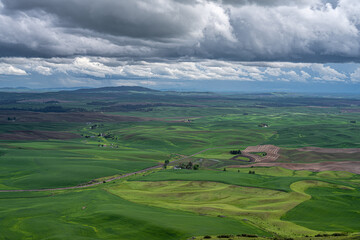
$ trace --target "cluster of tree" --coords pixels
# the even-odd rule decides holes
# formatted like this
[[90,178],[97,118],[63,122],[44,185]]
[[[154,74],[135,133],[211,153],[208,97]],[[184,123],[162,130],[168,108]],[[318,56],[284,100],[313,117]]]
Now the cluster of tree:
[[185,169],[191,170],[191,169],[195,170],[199,170],[199,166],[200,167],[198,164],[194,164],[190,161],[191,162],[186,163],[188,164],[184,163],[179,164],[181,165],[176,166],[176,168]]
[[101,137],[103,137],[107,139],[109,139],[118,140],[118,136],[117,138],[114,134],[110,133],[100,133],[96,136]]
[[16,117],[8,117],[8,119],[7,117],[8,121],[15,121],[16,119]]
[[45,104],[57,104],[61,103],[58,101],[53,100],[49,101],[46,101]]
[[[259,237],[257,235],[249,234],[237,234],[236,236],[239,237],[255,238]],[[231,233],[230,235],[226,234],[221,234],[223,235],[219,235],[216,237],[221,239],[226,238],[232,238],[236,237],[233,235]],[[210,239],[211,237],[212,236],[208,236],[208,235],[203,238],[205,239]]]
[[86,105],[97,106],[107,106],[116,104],[118,102],[103,102],[97,101],[93,101],[85,104],[88,104]]
[[164,165],[164,168],[165,170],[170,162],[168,159],[166,160],[165,161],[163,167]]
[[98,127],[104,126],[102,124],[98,125],[99,124],[95,124],[91,126],[90,125],[90,129],[96,129]]
[[334,234],[329,235],[331,234],[318,234],[314,236],[316,237],[322,237],[337,236],[347,236],[347,234],[345,233],[332,233]]
[[249,174],[255,174],[255,171],[249,171]]
[[232,150],[231,149],[230,154],[236,155],[241,154],[241,150]]
[[98,147],[105,147],[114,148],[118,148],[118,146],[113,144],[108,145],[104,144],[98,144]]
[[47,106],[41,109],[36,110],[38,111],[41,112],[65,112],[69,111],[61,106]]
[[126,112],[133,111],[137,111],[148,112],[153,110],[152,106],[153,107],[158,105],[156,104],[125,104],[121,105],[116,105],[105,107],[103,107],[99,110],[107,112],[112,111]]
[[355,120],[351,120],[350,123],[354,123],[355,125],[356,121]]

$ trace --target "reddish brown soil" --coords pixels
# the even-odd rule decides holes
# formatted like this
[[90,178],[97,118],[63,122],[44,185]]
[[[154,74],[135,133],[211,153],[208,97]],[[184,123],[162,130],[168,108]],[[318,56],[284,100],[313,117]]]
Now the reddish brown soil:
[[123,116],[114,115],[106,114],[98,112],[81,112],[59,113],[42,113],[38,112],[18,111],[0,111],[0,123],[8,123],[13,122],[8,120],[8,117],[16,117],[16,122],[125,122],[148,121],[155,120],[155,119],[135,117]]
[[[257,146],[249,146],[242,152],[242,156],[247,156],[251,159],[255,159],[255,163],[250,165],[234,165],[228,167],[240,167],[263,166],[265,167],[278,166],[294,170],[298,170],[323,171],[346,171],[358,174],[360,174],[360,161],[329,161],[314,163],[286,163],[274,162],[280,157],[279,152],[280,148],[272,145],[261,145]],[[331,154],[353,154],[360,153],[360,148],[353,148],[343,149],[329,148],[307,147],[297,149],[298,151],[309,152],[313,152]],[[263,157],[250,153],[253,152],[266,152],[267,156]]]
[[[280,149],[279,147],[272,145],[259,145],[257,146],[250,146],[248,147],[243,151],[241,156],[249,157],[250,159],[254,159],[256,163],[257,162],[275,162],[280,155],[278,153]],[[263,157],[255,154],[250,154],[254,152],[265,152],[268,154],[267,155]]]
[[297,149],[299,151],[311,151],[321,153],[342,153],[349,154],[356,153],[360,153],[360,148],[327,148],[309,147],[306,147]]
[[250,166],[259,167],[268,167],[277,166],[293,170],[307,170],[316,172],[325,171],[346,171],[358,174],[360,174],[360,162],[356,162],[346,161],[344,162],[332,162],[310,163],[259,163],[248,165],[237,165],[227,166],[230,167],[237,168],[252,167]]
[[10,133],[1,133],[0,136],[0,140],[42,140],[55,139],[64,140],[68,139],[79,138],[80,136],[76,134],[66,132],[50,131],[14,131]]

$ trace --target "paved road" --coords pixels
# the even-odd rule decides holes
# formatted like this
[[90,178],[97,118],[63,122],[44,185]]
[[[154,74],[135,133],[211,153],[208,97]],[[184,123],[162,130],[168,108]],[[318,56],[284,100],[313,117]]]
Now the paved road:
[[[84,188],[99,185],[105,183],[102,181],[93,183],[89,184],[81,185],[76,186],[59,188],[41,189],[30,189],[22,190],[24,189],[10,190],[0,190],[0,193],[9,192],[35,192],[52,191],[67,190]],[[158,164],[158,165],[141,170],[129,173],[119,176],[115,177],[105,180],[105,182],[109,182],[115,180],[125,178],[136,174],[145,172],[154,169],[158,168],[163,166],[163,164]],[[226,147],[216,147],[214,148],[209,148],[185,157],[176,160],[172,162],[174,162],[186,159],[210,150],[222,148],[228,148]]]

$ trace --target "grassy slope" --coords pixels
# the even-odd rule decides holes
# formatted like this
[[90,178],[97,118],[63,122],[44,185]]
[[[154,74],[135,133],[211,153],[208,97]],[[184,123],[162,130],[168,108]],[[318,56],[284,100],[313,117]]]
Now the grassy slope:
[[181,239],[195,235],[231,233],[235,234],[244,231],[252,233],[262,234],[262,231],[245,224],[241,225],[236,220],[198,215],[181,211],[147,206],[129,202],[102,190],[93,189],[60,193],[54,195],[44,194],[22,193],[0,194],[0,214],[2,218],[0,229],[0,239],[60,239]]
[[122,151],[97,147],[97,145],[87,144],[75,141],[35,141],[33,142],[4,142],[0,149],[3,154],[0,158],[1,169],[0,170],[0,189],[11,189],[18,188],[23,189],[46,188],[72,186],[89,181],[95,178],[129,172],[155,165],[157,160],[164,158],[161,154],[154,153],[147,153],[148,158],[141,158],[137,152],[126,149]]
[[[342,203],[332,201],[335,199],[330,199],[332,212],[327,214],[321,214],[321,209],[325,209],[330,205],[325,205],[321,208],[316,208],[323,203],[313,204],[308,204],[308,200],[312,197],[308,193],[307,189],[321,190],[321,187],[330,187],[335,191],[345,191],[342,196],[337,197],[339,201],[342,197],[345,199],[351,198],[353,202],[359,195],[358,191],[340,185],[336,185],[318,181],[300,181],[290,184],[291,191],[287,192],[258,188],[243,187],[213,182],[191,181],[180,181],[169,182],[165,181],[155,182],[125,182],[117,186],[110,187],[109,191],[133,202],[170,209],[184,210],[213,216],[222,215],[233,218],[241,222],[245,219],[268,231],[287,236],[306,235],[316,235],[316,230],[337,231],[344,231],[355,232],[360,230],[356,223],[355,219],[360,217],[356,209],[350,210],[351,202]],[[339,216],[332,218],[332,224],[338,227],[326,229],[326,218],[336,214]],[[281,218],[290,210],[291,214],[295,206],[301,207],[298,211],[294,211],[289,217]],[[344,204],[348,207],[344,215],[338,213]],[[324,229],[321,229],[311,226],[312,223],[322,225]],[[309,205],[310,213],[300,206]],[[301,224],[303,218],[307,218],[309,224]],[[311,219],[311,216],[316,215],[323,216]],[[287,221],[293,218],[297,221]]]
[[360,196],[359,189],[333,188],[324,188],[310,188],[305,191],[306,194],[311,195],[311,199],[303,203],[286,213],[282,219],[284,220],[291,221],[299,225],[309,228],[321,231],[345,231],[352,232],[360,230],[358,222],[360,210],[360,201],[359,203]]
[[[319,180],[331,183],[351,186],[351,184],[345,181],[339,181],[339,179],[327,178],[319,178],[315,176],[301,176],[302,174],[298,176],[283,176],[255,174],[249,174],[243,170],[242,172],[233,171],[215,171],[201,170],[197,171],[191,170],[163,170],[144,176],[135,176],[130,179],[134,181],[178,181],[176,180],[185,181],[210,181],[242,186],[263,188],[282,191],[291,191],[290,185],[295,182],[305,180]],[[258,168],[250,168],[256,172]]]

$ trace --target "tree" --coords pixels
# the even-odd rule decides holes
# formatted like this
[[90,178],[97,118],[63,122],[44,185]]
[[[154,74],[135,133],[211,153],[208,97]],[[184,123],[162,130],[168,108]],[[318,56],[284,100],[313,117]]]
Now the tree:
[[198,170],[199,168],[199,164],[195,164],[193,167],[193,170]]
[[226,168],[224,168],[223,171],[226,171]]
[[164,169],[166,169],[168,164],[171,162],[169,161],[168,159],[164,161]]
[[193,164],[192,164],[191,160],[186,166],[186,169],[192,169]]

